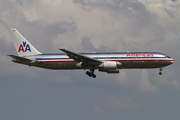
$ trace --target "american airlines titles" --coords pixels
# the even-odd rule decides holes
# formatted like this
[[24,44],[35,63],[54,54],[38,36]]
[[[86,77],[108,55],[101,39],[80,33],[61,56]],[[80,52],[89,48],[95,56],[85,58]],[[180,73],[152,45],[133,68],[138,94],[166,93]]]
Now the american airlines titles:
[[129,53],[125,56],[128,57],[152,57],[153,55],[153,53],[146,53],[148,54],[143,53],[137,54],[139,53],[135,54],[131,54]]

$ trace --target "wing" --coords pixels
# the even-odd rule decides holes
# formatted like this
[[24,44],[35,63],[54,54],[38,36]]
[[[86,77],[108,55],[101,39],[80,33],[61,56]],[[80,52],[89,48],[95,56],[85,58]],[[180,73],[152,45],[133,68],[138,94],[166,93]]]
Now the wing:
[[102,61],[95,59],[94,59],[90,57],[86,56],[76,53],[73,52],[68,50],[62,49],[58,49],[66,53],[68,57],[69,56],[72,60],[73,59],[77,62],[81,62],[92,65],[98,65],[102,63],[104,61]]

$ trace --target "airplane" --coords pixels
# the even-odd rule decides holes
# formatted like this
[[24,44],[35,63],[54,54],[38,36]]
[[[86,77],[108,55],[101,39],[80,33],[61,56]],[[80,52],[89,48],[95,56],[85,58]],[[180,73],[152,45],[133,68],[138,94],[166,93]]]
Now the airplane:
[[173,63],[174,63],[174,59],[167,55],[162,53],[156,52],[115,52],[93,53],[76,53],[62,48],[58,48],[64,53],[60,53],[46,54],[40,52],[27,41],[15,28],[8,28],[9,32],[13,41],[14,45],[18,55],[7,55],[12,58],[13,58],[12,61],[16,63],[32,66],[49,69],[65,70],[82,69],[87,70],[86,73],[89,77],[96,78],[96,76],[93,72],[97,69],[101,72],[105,72],[110,74],[113,73],[119,73],[120,68],[121,69],[138,69],[159,68],[160,71],[158,75],[162,75],[162,71],[163,67],[167,66]]

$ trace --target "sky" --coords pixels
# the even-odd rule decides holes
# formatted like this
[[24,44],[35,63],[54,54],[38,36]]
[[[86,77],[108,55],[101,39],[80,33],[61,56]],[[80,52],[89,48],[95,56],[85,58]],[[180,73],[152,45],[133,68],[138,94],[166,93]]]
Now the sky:
[[[69,119],[78,120],[84,119],[87,120],[146,120],[179,120],[180,116],[180,106],[179,102],[180,98],[180,77],[179,64],[180,58],[179,54],[180,48],[180,0],[0,0],[0,93],[0,120],[55,120],[60,119],[71,120]],[[36,49],[43,53],[62,53],[57,48],[64,48],[76,52],[123,52],[127,51],[136,52],[162,52],[174,58],[175,63],[167,67],[163,68],[163,72],[162,77],[158,75],[160,69],[146,69],[140,70],[122,69],[119,74],[108,74],[96,71],[97,79],[90,78],[86,75],[84,70],[50,70],[13,63],[7,54],[12,54],[17,55],[9,34],[7,28],[16,28]]]

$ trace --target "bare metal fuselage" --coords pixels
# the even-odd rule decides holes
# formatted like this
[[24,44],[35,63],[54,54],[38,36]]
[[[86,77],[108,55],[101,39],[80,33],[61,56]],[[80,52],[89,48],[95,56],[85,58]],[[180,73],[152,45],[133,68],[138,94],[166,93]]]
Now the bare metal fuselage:
[[[136,69],[155,68],[161,68],[169,65],[173,63],[174,62],[173,58],[170,57],[164,54],[155,52],[133,52],[129,53],[125,52],[121,52],[117,53],[79,53],[85,56],[87,56],[91,58],[96,59],[103,61],[114,61],[121,64],[118,67],[117,65],[117,69]],[[77,62],[70,58],[65,54],[41,54],[37,55],[35,55],[24,57],[33,61],[26,61],[14,60],[12,61],[18,63],[22,64],[26,64],[26,65],[38,67],[50,69],[89,69],[89,67],[87,66],[79,66]],[[97,66],[96,65],[95,69],[102,69]]]
[[155,52],[124,52],[102,53],[76,53],[72,51],[61,48],[59,49],[64,53],[56,54],[43,54],[39,52],[36,48],[32,46],[29,41],[27,41],[15,28],[11,28],[9,29],[8,29],[13,41],[16,51],[18,55],[7,55],[12,58],[13,58],[12,62],[14,62],[31,66],[39,67],[49,69],[86,69],[90,70],[85,73],[90,77],[96,78],[96,76],[93,71],[97,69],[102,72],[113,73],[119,73],[119,69],[129,69],[134,68],[132,69],[155,68],[161,68],[159,73],[161,76],[162,72],[162,68],[171,64],[175,61],[170,57],[164,54]]

